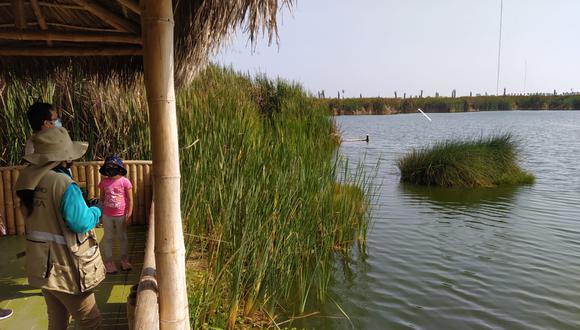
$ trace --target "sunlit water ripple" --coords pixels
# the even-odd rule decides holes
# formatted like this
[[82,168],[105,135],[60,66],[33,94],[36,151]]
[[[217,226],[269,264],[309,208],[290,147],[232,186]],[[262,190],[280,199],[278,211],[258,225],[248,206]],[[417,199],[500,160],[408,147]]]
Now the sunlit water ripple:
[[[380,188],[374,203],[366,257],[359,255],[348,265],[338,264],[327,305],[310,307],[321,310],[321,315],[294,324],[299,327],[326,329],[580,329],[580,111],[513,111],[451,114],[430,114],[433,121],[429,122],[419,114],[384,116],[370,116],[336,117],[344,138],[370,135],[370,143],[359,142],[343,143],[340,150],[352,163],[363,159],[369,173],[379,164],[375,182]],[[394,161],[409,151],[445,139],[484,136],[508,131],[521,143],[521,165],[536,176],[536,183],[528,186],[481,190],[473,192],[445,192],[408,187],[399,183],[399,173]],[[343,316],[336,304],[344,310],[351,320]]]

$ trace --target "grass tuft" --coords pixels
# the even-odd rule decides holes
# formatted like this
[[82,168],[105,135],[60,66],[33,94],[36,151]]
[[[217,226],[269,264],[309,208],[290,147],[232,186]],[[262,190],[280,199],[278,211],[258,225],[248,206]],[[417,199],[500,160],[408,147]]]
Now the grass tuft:
[[454,187],[466,187],[470,188],[483,187],[494,187],[498,185],[521,184],[531,184],[535,179],[533,175],[521,169],[517,163],[518,147],[511,134],[507,133],[484,138],[484,137],[469,141],[449,141],[437,143],[432,147],[414,151],[396,161],[401,174],[401,182],[429,186]]

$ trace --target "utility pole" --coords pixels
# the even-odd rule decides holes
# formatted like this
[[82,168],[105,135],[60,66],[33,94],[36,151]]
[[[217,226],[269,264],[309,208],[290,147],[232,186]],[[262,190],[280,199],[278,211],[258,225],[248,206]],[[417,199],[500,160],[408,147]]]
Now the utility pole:
[[499,91],[500,68],[501,50],[502,27],[503,13],[503,0],[501,0],[500,7],[500,15],[499,36],[498,55],[497,66],[497,70],[496,91],[496,95],[498,95]]

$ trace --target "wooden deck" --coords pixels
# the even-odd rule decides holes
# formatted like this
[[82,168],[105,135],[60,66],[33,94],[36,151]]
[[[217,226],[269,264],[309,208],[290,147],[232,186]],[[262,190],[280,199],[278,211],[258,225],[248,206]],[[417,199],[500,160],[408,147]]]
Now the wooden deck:
[[[27,285],[27,280],[24,274],[24,258],[17,258],[16,254],[24,250],[24,236],[5,236],[0,238],[0,251],[4,252],[0,262],[0,307],[14,309],[13,317],[0,321],[0,330],[9,329],[46,329],[48,325],[45,301],[40,291]],[[130,292],[131,286],[138,283],[143,261],[147,232],[145,226],[131,226],[128,233],[129,247],[129,259],[133,266],[132,270],[128,272],[120,272],[114,275],[109,275],[96,289],[97,302],[103,318],[103,329],[127,329],[128,325],[126,317],[126,300]],[[102,238],[103,230],[98,227],[97,232],[100,240]],[[119,255],[115,245],[113,255]],[[72,321],[70,329],[75,327]]]

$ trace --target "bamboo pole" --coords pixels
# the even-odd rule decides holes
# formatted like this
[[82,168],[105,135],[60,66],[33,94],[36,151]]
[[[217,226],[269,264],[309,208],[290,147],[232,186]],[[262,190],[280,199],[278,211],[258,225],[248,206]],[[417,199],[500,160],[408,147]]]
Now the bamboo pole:
[[159,329],[158,285],[156,275],[156,269],[154,249],[155,247],[155,235],[154,206],[152,203],[149,215],[149,226],[142,270],[137,293],[137,301],[135,309],[134,329]]
[[173,34],[174,26],[172,0],[142,0],[143,59],[145,82],[150,119],[153,161],[155,165],[153,171],[155,214],[155,258],[158,275],[159,297],[160,329],[189,329],[187,290],[185,274],[185,251],[181,219],[180,194],[180,173],[174,81]]
[[[14,216],[15,217],[16,233],[19,235],[25,234],[25,229],[24,218],[20,208],[20,200],[16,193],[16,189],[13,189]],[[13,169],[11,174],[13,183],[16,183],[20,173],[20,170],[16,169]],[[12,183],[12,188],[14,185]]]
[[7,231],[6,225],[7,227],[6,220],[5,206],[4,195],[3,172],[4,171],[0,170],[0,221],[4,224],[6,231]]
[[86,166],[84,165],[78,165],[79,183],[80,184],[82,183],[86,190],[87,189],[86,170]]
[[5,221],[7,229],[7,233],[10,235],[14,235],[16,231],[15,231],[14,208],[12,196],[11,170],[6,170],[4,173],[3,182],[4,186],[5,208],[6,216]]
[[[130,168],[130,172],[128,173],[130,177],[130,181],[132,182],[132,187],[133,207],[133,215],[137,215],[136,214],[137,198],[138,185],[137,178],[136,164],[129,164],[128,167]],[[131,224],[136,224],[135,220],[135,216],[131,219]]]
[[79,182],[78,165],[73,165],[71,169],[72,173],[73,181],[74,179],[77,183]]
[[138,27],[134,23],[123,18],[115,14],[106,8],[100,5],[94,1],[84,0],[72,0],[72,1],[99,18],[115,28],[122,31],[130,32],[135,33],[139,31]]
[[15,23],[15,26],[19,29],[25,29],[27,28],[27,24],[25,14],[24,4],[24,0],[12,0],[13,11]]
[[[144,169],[144,177],[145,197],[145,205],[150,205],[152,202],[152,197],[151,176],[151,167],[150,165],[146,165]],[[147,220],[150,218],[147,218],[143,220]]]
[[92,165],[93,169],[94,177],[95,193],[94,198],[100,198],[100,190],[98,186],[101,180],[101,175],[99,171],[100,166],[98,164],[94,164]]
[[103,32],[71,32],[49,31],[31,31],[9,30],[0,31],[0,39],[15,40],[38,41],[51,41],[86,42],[99,42],[114,43],[141,44],[142,40],[139,35],[123,33]]
[[129,9],[135,13],[139,15],[141,14],[140,7],[139,9],[139,4],[135,2],[132,0],[118,0],[121,4]]
[[146,217],[145,210],[145,205],[147,205],[144,200],[145,192],[144,180],[143,173],[145,165],[141,163],[138,167],[137,182],[138,180],[138,201],[136,205],[137,205],[138,215],[137,223],[139,224],[143,224],[145,222],[144,219]]
[[[40,29],[44,31],[48,30],[48,26],[47,26],[45,18],[39,5],[38,0],[30,0],[30,4],[37,19]],[[46,42],[48,47],[52,46],[52,40],[47,40]]]
[[94,169],[92,165],[88,165],[84,167],[87,169],[86,177],[87,176],[86,186],[87,192],[87,198],[90,199],[95,197],[95,192],[94,173]]
[[12,48],[0,48],[0,56],[35,56],[33,57],[42,56],[137,56],[142,54],[142,49],[138,47],[122,46],[124,47],[107,48],[103,47],[95,48],[75,48],[71,47],[49,48],[36,47],[20,48],[10,47]]

